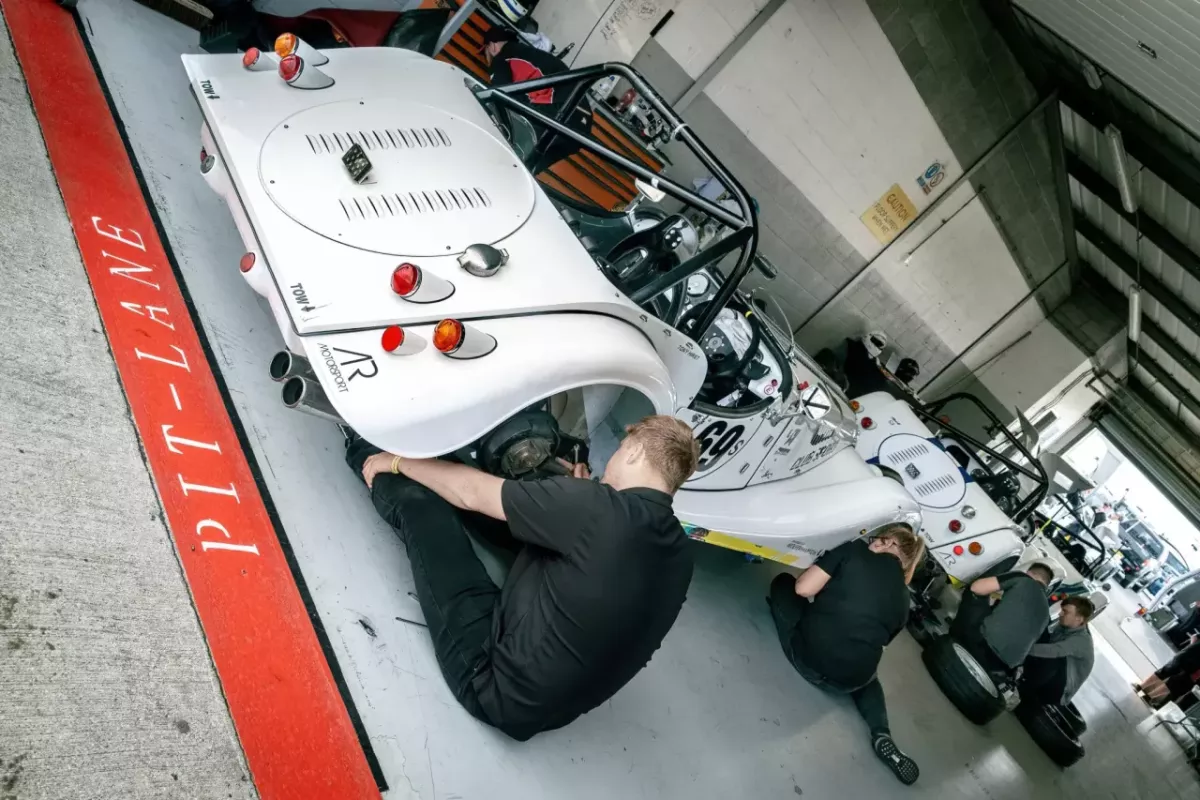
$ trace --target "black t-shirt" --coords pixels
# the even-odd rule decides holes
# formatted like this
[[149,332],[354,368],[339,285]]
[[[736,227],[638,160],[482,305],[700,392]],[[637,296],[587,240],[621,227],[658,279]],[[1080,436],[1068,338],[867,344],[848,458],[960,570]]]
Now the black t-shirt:
[[684,532],[673,513],[670,495],[644,487],[620,491],[596,482],[566,477],[527,482],[505,481],[501,501],[513,536],[527,545],[517,559],[503,587],[501,601],[493,619],[492,668],[478,686],[481,702],[491,718],[504,720],[506,730],[529,735],[563,726],[609,699],[646,665],[675,621],[685,598],[693,567]]
[[830,575],[830,579],[805,611],[795,633],[797,651],[802,652],[804,661],[829,680],[848,689],[866,684],[876,672],[884,648],[903,628],[908,616],[909,600],[902,564],[893,554],[871,552],[865,539],[856,539],[832,549],[816,560],[815,565]]

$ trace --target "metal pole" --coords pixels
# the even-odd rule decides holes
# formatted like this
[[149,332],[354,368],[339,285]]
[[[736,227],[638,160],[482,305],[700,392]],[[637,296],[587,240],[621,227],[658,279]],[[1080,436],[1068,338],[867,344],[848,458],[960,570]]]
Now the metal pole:
[[787,0],[771,0],[756,15],[750,22],[724,49],[718,56],[698,77],[674,105],[674,109],[678,112],[688,107],[704,90],[707,86],[743,48],[784,3]]
[[459,30],[476,9],[477,0],[463,0],[459,8],[447,22],[439,36],[434,49],[434,55],[440,52]]

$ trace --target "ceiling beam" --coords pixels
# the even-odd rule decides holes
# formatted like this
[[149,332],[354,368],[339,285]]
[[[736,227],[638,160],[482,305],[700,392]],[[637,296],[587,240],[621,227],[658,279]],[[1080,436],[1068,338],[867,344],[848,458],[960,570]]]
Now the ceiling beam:
[[1075,226],[1077,232],[1090,242],[1133,281],[1138,284],[1155,300],[1187,327],[1193,330],[1200,330],[1200,315],[1156,277],[1146,270],[1139,270],[1137,260],[1126,252],[1122,246],[1111,239],[1106,233],[1080,212],[1076,211]]
[[[1181,405],[1185,407],[1193,414],[1200,418],[1200,400],[1198,400],[1162,366],[1155,361],[1142,354],[1135,362],[1136,367],[1141,367],[1157,382],[1161,384]],[[1172,414],[1173,418],[1178,418],[1178,414]]]
[[1053,71],[1059,81],[1060,101],[1100,131],[1111,123],[1121,130],[1126,152],[1195,205],[1200,207],[1200,165],[1189,153],[1173,144],[1159,132],[1122,105],[1112,95],[1101,95],[1073,76],[1059,63]]
[[1200,257],[1186,244],[1180,240],[1143,210],[1134,215],[1126,212],[1121,203],[1119,190],[1102,175],[1073,153],[1067,152],[1066,157],[1067,172],[1085,188],[1132,226],[1139,228],[1143,235],[1190,275],[1200,281]]
[[[1148,316],[1142,315],[1142,335],[1151,341],[1171,359],[1188,373],[1200,380],[1200,359],[1190,353]],[[1091,272],[1083,277],[1083,285],[1093,293],[1098,301],[1115,314],[1127,314],[1128,304],[1127,297],[1101,276],[1090,263],[1084,261],[1084,265],[1090,268]],[[1140,364],[1146,357],[1143,353],[1138,360]]]

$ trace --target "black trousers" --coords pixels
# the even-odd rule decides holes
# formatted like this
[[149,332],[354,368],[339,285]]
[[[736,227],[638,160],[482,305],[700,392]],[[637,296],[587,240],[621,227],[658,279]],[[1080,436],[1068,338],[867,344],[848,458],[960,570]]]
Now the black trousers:
[[825,676],[807,664],[795,644],[795,633],[810,603],[795,593],[795,577],[785,573],[776,577],[771,584],[768,602],[785,655],[799,674],[813,685],[836,694],[849,694],[859,713],[867,724],[872,737],[880,735],[890,735],[889,725],[884,694],[877,676],[873,676],[864,686],[848,686],[838,681],[836,676]]
[[1023,702],[1031,699],[1045,705],[1062,705],[1066,684],[1066,663],[1064,658],[1043,658],[1031,656],[1025,660],[1019,691]]
[[[480,515],[458,510],[432,491],[402,475],[384,474],[376,476],[370,496],[377,511],[396,531],[406,547],[411,565],[416,594],[426,621],[440,669],[455,698],[477,719],[506,731],[504,721],[489,718],[480,703],[475,687],[478,676],[491,669],[492,620],[502,595],[473,550],[467,530],[501,546],[515,544],[505,523]],[[356,437],[347,445],[346,462],[359,477],[366,459],[381,450]]]

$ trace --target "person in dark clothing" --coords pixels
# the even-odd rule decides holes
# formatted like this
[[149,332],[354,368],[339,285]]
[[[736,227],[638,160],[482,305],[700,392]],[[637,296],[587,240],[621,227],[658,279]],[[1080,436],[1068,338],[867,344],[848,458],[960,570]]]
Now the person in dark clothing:
[[[498,85],[521,82],[554,75],[569,69],[561,59],[521,41],[515,31],[499,26],[493,26],[484,34],[483,54],[489,65],[491,84]],[[532,155],[533,161],[526,165],[535,175],[564,159],[580,151],[581,145],[563,136],[552,135],[545,143],[545,149]],[[538,111],[557,118],[570,93],[570,87],[550,87],[526,94],[526,103]],[[585,99],[563,122],[568,128],[584,135],[590,135],[593,120],[592,112]],[[534,129],[540,139],[549,131],[533,122]]]
[[[1026,571],[976,579],[965,594],[949,633],[989,672],[1008,674],[1024,662],[1034,644],[1045,630],[1048,617],[1046,588],[1053,579],[1053,570],[1045,564],[1035,563]],[[993,604],[990,598],[998,592],[1001,598]]]
[[1059,621],[1047,629],[1030,650],[1024,664],[1019,691],[1023,702],[1029,700],[1049,705],[1067,705],[1090,674],[1094,664],[1094,652],[1091,634],[1086,623],[1095,615],[1095,606],[1088,598],[1078,596],[1065,598],[1061,603]]
[[1134,686],[1136,692],[1143,694],[1152,707],[1158,708],[1169,702],[1178,702],[1189,695],[1200,678],[1200,638],[1188,645],[1166,664],[1141,683]]
[[913,358],[905,357],[899,363],[895,374],[886,370],[872,354],[866,343],[861,339],[845,339],[846,353],[843,370],[847,383],[847,394],[851,397],[861,397],[874,392],[887,392],[895,398],[907,401],[916,400],[915,395],[909,383],[919,375],[919,365]]
[[785,655],[802,677],[821,689],[840,694],[849,694],[868,727],[874,752],[906,784],[912,785],[920,775],[916,762],[899,750],[891,736],[884,695],[876,674],[884,649],[906,625],[909,603],[907,584],[924,553],[924,543],[907,527],[897,526],[887,529],[869,542],[858,538],[828,551],[797,579],[785,572],[773,581],[768,601]]
[[[574,476],[525,481],[503,480],[459,463],[394,456],[354,436],[348,443],[346,462],[364,478],[378,513],[394,527],[407,548],[416,590],[441,670],[453,694],[469,713],[519,741],[563,726],[609,699],[646,665],[673,624],[684,601],[693,569],[685,535],[672,510],[672,496],[695,469],[699,449],[688,426],[671,416],[652,416],[628,428],[628,434],[607,464],[602,482],[589,481],[586,465],[570,465]],[[501,589],[492,582],[469,542],[468,531],[491,539],[498,528],[524,544]]]

